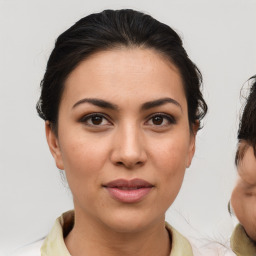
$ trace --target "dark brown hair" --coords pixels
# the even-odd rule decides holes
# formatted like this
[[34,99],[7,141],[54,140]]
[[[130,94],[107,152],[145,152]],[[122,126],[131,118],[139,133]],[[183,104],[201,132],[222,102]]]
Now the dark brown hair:
[[82,60],[97,52],[119,46],[131,47],[152,48],[166,57],[177,67],[182,77],[188,108],[188,116],[190,127],[193,123],[200,122],[207,112],[207,106],[201,94],[202,78],[201,73],[194,63],[190,60],[177,33],[171,28],[148,15],[130,9],[128,10],[106,10],[102,12],[90,15],[81,19],[57,38],[54,48],[48,61],[46,71],[43,79],[41,83],[41,95],[37,105],[37,110],[40,117],[49,121],[57,133],[58,111],[61,98],[64,88],[64,83],[68,76]]
[[245,152],[248,147],[248,146],[252,146],[254,150],[254,154],[256,158],[256,75],[249,79],[250,84],[249,95],[250,96],[246,97],[246,102],[242,112],[242,114],[239,125],[238,133],[237,137],[239,142],[243,142],[242,141],[246,142],[246,144],[242,146],[239,143],[238,148],[236,153],[235,162],[236,166],[243,157]]

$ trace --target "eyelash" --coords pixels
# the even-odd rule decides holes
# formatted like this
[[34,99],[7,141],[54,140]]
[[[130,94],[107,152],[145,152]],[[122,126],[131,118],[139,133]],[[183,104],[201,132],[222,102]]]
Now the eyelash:
[[[158,128],[165,127],[171,125],[176,124],[176,120],[172,115],[161,113],[155,113],[153,114],[146,119],[148,120],[144,123],[147,125],[151,125]],[[108,125],[112,125],[112,122],[108,120],[111,119],[104,114],[100,113],[93,113],[84,116],[79,120],[81,123],[85,123],[88,126],[95,127],[99,126],[97,127]],[[99,117],[103,119],[101,120],[107,120],[108,124],[104,124],[102,125],[101,123],[97,125],[98,124],[89,123],[87,122],[91,119],[95,117]],[[159,124],[160,125],[154,124],[146,124],[153,120],[154,117],[159,117],[163,119],[164,120],[162,121],[167,120],[168,124],[163,124],[165,125]]]
[[111,118],[107,117],[105,116],[107,115],[100,113],[91,113],[93,114],[89,114],[82,117],[79,121],[86,124],[88,126],[94,127],[101,126],[103,125],[101,125],[89,124],[88,121],[93,118],[95,117],[99,117],[108,121],[109,124],[108,125],[112,124],[113,123],[108,120]]
[[162,113],[155,113],[149,117],[147,122],[146,123],[153,119],[155,117],[160,117],[164,119],[162,120],[166,119],[168,122],[168,124],[162,125],[163,124],[158,125],[154,124],[156,125],[152,124],[155,126],[159,128],[162,127],[164,127],[175,124],[177,123],[175,118],[171,115]]

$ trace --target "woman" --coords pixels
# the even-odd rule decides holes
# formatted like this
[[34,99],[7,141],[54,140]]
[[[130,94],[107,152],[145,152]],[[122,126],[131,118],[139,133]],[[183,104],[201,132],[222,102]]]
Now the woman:
[[190,242],[177,231],[165,222],[165,213],[174,201],[180,189],[186,168],[190,166],[195,150],[195,138],[201,122],[207,111],[207,106],[200,91],[202,78],[200,72],[187,55],[180,38],[171,28],[147,15],[131,10],[107,11],[87,16],[60,35],[50,56],[42,83],[41,97],[37,105],[38,114],[44,119],[48,145],[58,168],[65,171],[68,183],[73,196],[74,211],[62,214],[41,247],[41,255],[47,256],[54,255],[71,256],[84,255],[157,255],[161,256],[194,255]]
[[240,256],[247,256],[256,255],[256,76],[251,77],[252,84],[250,90],[250,92],[245,105],[240,123],[238,134],[238,138],[239,142],[235,162],[238,170],[239,178],[235,188],[234,188],[231,199],[231,204],[234,212],[240,223],[235,229],[231,238],[231,247],[236,254]]

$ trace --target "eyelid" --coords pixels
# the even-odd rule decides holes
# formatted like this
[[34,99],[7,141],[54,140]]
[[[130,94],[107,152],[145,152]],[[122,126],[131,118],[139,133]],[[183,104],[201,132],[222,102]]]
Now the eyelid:
[[[107,120],[109,124],[110,123],[112,126],[113,124],[110,117],[107,115],[103,113],[99,112],[95,112],[93,113],[88,114],[81,116],[83,117],[79,119],[79,122],[85,123],[91,118],[97,116],[101,117]],[[88,126],[92,126],[94,127],[99,126],[97,127],[103,126],[105,125],[99,125],[87,124],[89,123],[85,124]]]
[[[153,117],[157,116],[160,116],[168,120],[169,124],[169,125],[176,124],[177,122],[176,118],[173,115],[161,112],[156,112],[158,113],[154,113],[147,117],[147,118],[145,123],[149,122],[149,119],[150,121]],[[160,125],[157,127],[162,127],[167,125]],[[157,126],[156,124],[155,126]]]
[[[87,126],[99,126],[97,127],[108,125],[113,125],[113,122],[109,116],[104,113],[98,112],[94,112],[92,113],[86,114],[82,116],[79,120],[79,122],[84,123],[86,123]],[[176,119],[173,115],[161,112],[157,112],[150,115],[146,118],[145,124],[147,125],[148,122],[153,118],[157,116],[159,116],[168,121],[168,124],[160,125],[148,124],[150,125],[158,127],[158,128],[167,126],[172,125],[177,123]],[[101,117],[106,120],[110,124],[100,125],[95,125],[87,123],[86,122],[91,118],[96,117],[94,116],[98,116]]]

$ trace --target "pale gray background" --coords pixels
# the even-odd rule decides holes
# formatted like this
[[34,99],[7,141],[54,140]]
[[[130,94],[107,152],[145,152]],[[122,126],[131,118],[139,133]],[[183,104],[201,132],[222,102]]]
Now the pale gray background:
[[227,203],[236,178],[236,171],[233,163],[236,145],[236,134],[240,104],[239,95],[242,84],[251,76],[256,73],[255,61],[256,57],[256,0],[165,0],[115,0],[101,1],[75,0],[71,1],[59,0],[0,0],[0,160],[0,254],[6,253],[46,235],[57,217],[65,210],[72,208],[72,199],[67,189],[62,182],[46,144],[44,132],[44,124],[35,111],[35,105],[39,95],[39,84],[44,72],[47,60],[57,36],[79,19],[88,14],[108,8],[133,8],[148,13],[174,28],[182,37],[189,55],[202,71],[204,78],[204,94],[209,106],[209,110],[204,129],[198,133],[197,150],[192,166],[188,169],[182,189],[174,205],[167,213],[167,220],[183,232],[187,234],[186,221],[204,237],[225,240],[232,229],[227,212]]

